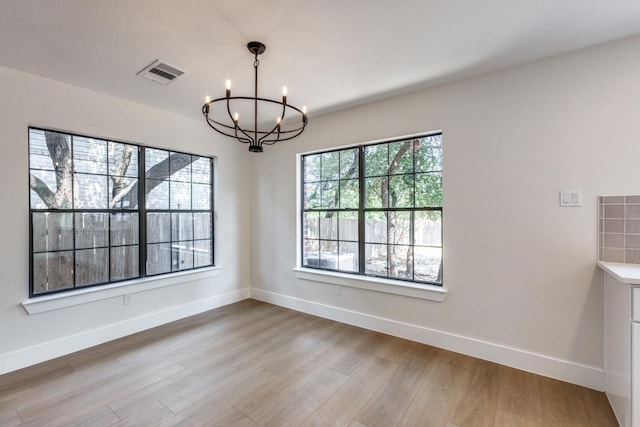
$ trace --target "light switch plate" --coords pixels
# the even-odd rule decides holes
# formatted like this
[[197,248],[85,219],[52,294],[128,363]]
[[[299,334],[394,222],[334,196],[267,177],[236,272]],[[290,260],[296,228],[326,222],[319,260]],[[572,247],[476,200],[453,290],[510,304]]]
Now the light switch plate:
[[581,191],[560,191],[560,207],[578,207],[582,206],[582,195]]

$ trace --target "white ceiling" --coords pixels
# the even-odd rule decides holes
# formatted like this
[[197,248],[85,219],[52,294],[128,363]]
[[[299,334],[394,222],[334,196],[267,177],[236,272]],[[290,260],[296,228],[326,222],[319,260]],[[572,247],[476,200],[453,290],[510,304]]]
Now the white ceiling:
[[[244,47],[251,39],[264,42],[268,49],[260,58],[260,96],[279,97],[282,85],[288,86],[290,104],[309,106],[310,116],[443,83],[484,73],[549,56],[629,36],[640,32],[640,0],[159,0],[0,0],[0,64],[192,117],[199,117],[204,95],[223,96],[225,79],[233,80],[235,95],[252,95],[253,57]],[[167,87],[135,75],[156,59],[161,59],[186,71],[186,75]]]

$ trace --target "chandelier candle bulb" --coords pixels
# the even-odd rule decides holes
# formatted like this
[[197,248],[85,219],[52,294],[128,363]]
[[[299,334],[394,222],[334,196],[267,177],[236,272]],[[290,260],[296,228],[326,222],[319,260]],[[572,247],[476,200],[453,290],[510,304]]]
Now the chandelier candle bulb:
[[225,84],[226,88],[226,97],[229,98],[230,96],[231,85],[231,81],[230,80],[226,80]]
[[237,112],[235,112],[234,117],[234,121],[237,125],[237,123],[239,119],[239,113]]

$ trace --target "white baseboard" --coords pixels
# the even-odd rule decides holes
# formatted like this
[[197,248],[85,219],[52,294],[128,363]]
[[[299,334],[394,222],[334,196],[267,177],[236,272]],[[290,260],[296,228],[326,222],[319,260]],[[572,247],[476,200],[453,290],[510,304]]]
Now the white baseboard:
[[380,332],[478,358],[597,390],[604,391],[604,373],[601,369],[501,345],[393,320],[331,306],[259,289],[251,288],[251,298],[336,321]]
[[250,292],[249,287],[239,290],[224,294],[218,295],[212,297],[134,318],[52,341],[0,355],[0,374],[6,373],[20,369],[62,356],[138,332],[178,320],[242,300],[250,298]]

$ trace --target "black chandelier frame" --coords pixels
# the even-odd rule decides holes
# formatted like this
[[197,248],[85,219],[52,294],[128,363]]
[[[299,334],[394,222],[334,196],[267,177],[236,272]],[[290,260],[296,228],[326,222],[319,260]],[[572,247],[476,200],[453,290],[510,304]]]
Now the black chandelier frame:
[[[258,97],[258,68],[260,63],[257,57],[266,51],[266,46],[260,42],[253,41],[247,44],[247,48],[254,56],[254,97],[242,96],[231,96],[231,90],[227,85],[225,97],[206,101],[202,108],[202,112],[209,126],[217,132],[223,135],[237,139],[240,143],[249,143],[249,152],[263,152],[263,145],[272,145],[278,142],[290,140],[300,135],[306,127],[308,121],[307,112],[287,103],[287,96],[284,92],[281,101]],[[231,104],[235,101],[253,101],[253,108],[254,112],[253,129],[246,129],[240,126],[238,116],[232,114]],[[273,127],[260,129],[258,125],[258,112],[260,103],[274,104],[281,106],[281,114]],[[212,105],[224,102],[228,116],[225,120],[213,118],[210,114]],[[283,124],[288,111],[290,115],[296,113],[300,115],[300,124],[287,127]]]

